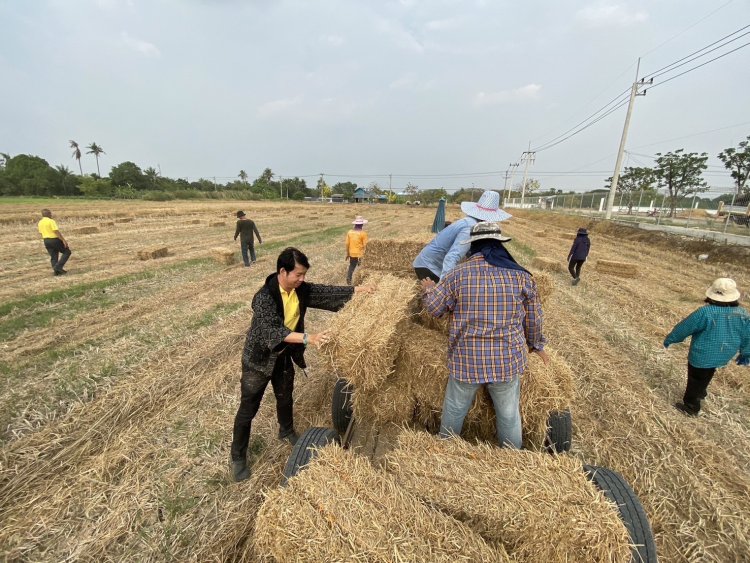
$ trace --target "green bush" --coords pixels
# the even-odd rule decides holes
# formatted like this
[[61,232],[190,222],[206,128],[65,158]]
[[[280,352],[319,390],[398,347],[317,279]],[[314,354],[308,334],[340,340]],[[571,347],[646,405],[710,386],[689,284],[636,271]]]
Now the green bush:
[[205,194],[197,190],[189,189],[181,189],[170,192],[176,199],[201,199],[205,198]]
[[147,191],[143,193],[142,199],[149,201],[167,201],[174,200],[175,196],[170,192],[158,191]]

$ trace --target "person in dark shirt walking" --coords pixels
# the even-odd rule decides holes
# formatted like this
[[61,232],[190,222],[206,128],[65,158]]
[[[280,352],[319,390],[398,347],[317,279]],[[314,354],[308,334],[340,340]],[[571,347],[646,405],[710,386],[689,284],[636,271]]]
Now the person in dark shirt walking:
[[571,285],[577,285],[580,281],[580,275],[583,263],[586,261],[590,250],[590,241],[586,228],[579,228],[577,232],[576,238],[568,254],[568,269],[573,279]]
[[254,248],[254,234],[258,239],[258,243],[262,245],[262,240],[258,230],[254,222],[246,216],[245,212],[240,210],[236,215],[238,219],[236,225],[236,229],[234,239],[236,241],[238,236],[240,237],[242,254],[244,265],[248,267],[257,260]]

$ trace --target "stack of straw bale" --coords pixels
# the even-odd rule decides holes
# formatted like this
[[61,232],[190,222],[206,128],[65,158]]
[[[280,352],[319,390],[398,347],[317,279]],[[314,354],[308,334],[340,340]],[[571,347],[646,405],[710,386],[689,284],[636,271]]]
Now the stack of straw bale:
[[231,265],[237,262],[235,253],[232,249],[220,248],[212,248],[212,256],[214,260],[221,264],[227,265]]
[[253,536],[256,551],[279,562],[361,561],[383,562],[400,561],[432,561],[449,563],[480,561],[495,562],[510,561],[501,544],[491,545],[465,524],[420,502],[417,497],[398,485],[393,477],[372,467],[368,460],[335,446],[329,446],[320,450],[317,456],[301,473],[289,480],[287,486],[270,491],[258,513]]
[[399,485],[428,505],[463,522],[488,541],[503,545],[514,561],[523,562],[566,561],[626,563],[632,561],[628,533],[615,507],[585,476],[580,461],[570,456],[550,456],[532,452],[496,448],[485,445],[473,445],[461,440],[440,440],[425,433],[404,431],[399,437],[397,448],[387,454],[384,467]]
[[377,291],[370,295],[355,295],[340,312],[331,319],[328,329],[334,337],[322,349],[323,354],[328,360],[332,370],[344,376],[357,388],[370,391],[376,388],[392,373],[399,342],[417,295],[417,282],[383,273],[369,275],[366,283],[378,285]]
[[74,234],[93,234],[99,232],[99,226],[84,226],[82,227],[75,228],[70,231]]
[[533,258],[532,264],[534,268],[541,270],[556,272],[563,272],[563,265],[560,261],[542,257],[537,256]]
[[614,275],[620,277],[633,278],[637,276],[638,272],[638,268],[637,264],[626,262],[603,260],[598,260],[596,266],[596,271],[602,273]]
[[166,257],[168,254],[168,247],[156,247],[149,249],[143,249],[138,251],[137,254],[138,259],[143,260],[154,259],[162,257]]

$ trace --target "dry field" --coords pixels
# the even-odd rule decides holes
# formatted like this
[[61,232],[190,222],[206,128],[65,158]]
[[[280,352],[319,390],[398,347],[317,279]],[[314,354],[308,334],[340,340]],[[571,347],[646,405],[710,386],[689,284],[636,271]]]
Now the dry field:
[[[0,561],[253,561],[259,559],[249,540],[263,492],[279,483],[289,446],[277,442],[273,394],[269,392],[253,427],[251,480],[238,485],[228,481],[229,440],[238,398],[240,352],[251,317],[250,300],[285,245],[299,246],[311,258],[310,282],[344,283],[343,237],[356,213],[368,217],[370,238],[410,237],[429,228],[435,210],[392,206],[357,206],[223,202],[61,202],[52,209],[73,250],[66,277],[53,277],[36,228],[38,206],[1,204],[0,337]],[[750,290],[750,257],[708,249],[709,261],[696,261],[694,248],[603,224],[591,224],[592,254],[577,288],[571,286],[567,272],[551,273],[556,290],[545,307],[546,336],[577,373],[578,394],[574,406],[574,454],[587,463],[608,466],[624,474],[639,495],[651,519],[662,561],[743,561],[750,552],[750,370],[733,366],[720,371],[711,387],[704,415],[688,420],[670,406],[683,392],[687,345],[664,351],[660,343],[671,326],[701,303],[703,289],[718,275],[732,275],[744,291]],[[580,219],[518,212],[505,229],[515,239],[509,246],[520,262],[530,265],[535,257],[564,261]],[[314,351],[310,351],[310,378],[298,377],[296,394],[297,431],[329,421],[331,380]],[[233,248],[234,212],[241,207],[256,221],[264,241],[254,268],[221,264],[212,258],[215,248]],[[638,275],[629,279],[595,271],[597,259],[638,264]],[[139,261],[138,250],[167,246],[167,257]],[[309,329],[323,329],[331,313],[310,311]],[[94,226],[99,232],[73,234],[74,229]],[[448,220],[460,216],[456,207],[449,208]]]

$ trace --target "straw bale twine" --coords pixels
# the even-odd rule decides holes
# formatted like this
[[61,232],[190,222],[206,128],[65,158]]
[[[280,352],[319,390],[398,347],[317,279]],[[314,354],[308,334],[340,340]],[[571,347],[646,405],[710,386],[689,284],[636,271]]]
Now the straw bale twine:
[[560,261],[538,256],[533,258],[532,262],[532,266],[537,269],[542,270],[554,272],[563,272],[563,265]]
[[227,265],[231,265],[237,263],[236,255],[234,250],[223,248],[217,248],[212,248],[212,256],[214,260],[221,264]]
[[137,254],[138,259],[143,260],[154,259],[167,256],[168,254],[168,247],[157,247],[149,249],[143,249],[138,251]]
[[84,226],[82,227],[75,228],[71,230],[71,234],[93,234],[99,232],[99,226]]
[[407,320],[417,295],[417,280],[409,280],[386,274],[370,274],[364,282],[377,285],[377,289],[372,295],[355,295],[328,324],[332,340],[321,349],[332,369],[362,390],[374,389],[393,372],[393,365],[398,349],[398,340],[403,331],[401,324]]
[[363,261],[363,266],[370,270],[375,270],[386,271],[398,275],[409,276],[413,275],[413,268],[412,263],[424,246],[424,242],[413,240],[404,240],[400,241],[392,240],[376,240],[368,242],[365,255]]
[[223,221],[210,221],[208,225],[210,227],[218,227],[225,226],[226,223]]
[[386,455],[384,467],[395,479],[398,484],[427,504],[465,523],[485,539],[503,545],[515,562],[559,561],[631,562],[631,553],[628,532],[620,518],[616,507],[585,477],[580,460],[570,456],[551,456],[522,450],[502,449],[485,445],[472,445],[462,440],[441,440],[422,432],[403,431],[399,437],[397,448]]
[[623,262],[606,260],[598,260],[595,268],[597,272],[614,275],[620,277],[633,278],[638,275],[638,268],[637,264],[627,262]]
[[101,222],[100,221],[99,226],[103,228],[109,227],[113,227],[115,223],[113,222],[115,221],[107,221],[103,222]]
[[132,217],[122,217],[114,220],[115,223],[128,223],[133,221],[135,219]]
[[404,561],[434,561],[446,563],[480,561],[510,561],[502,546],[491,546],[467,525],[447,515],[422,504],[417,497],[398,486],[394,478],[385,472],[374,469],[366,458],[352,454],[337,446],[329,446],[320,450],[313,461],[284,487],[269,492],[257,515],[253,539],[257,553],[269,555],[279,562],[364,561],[379,562]]

